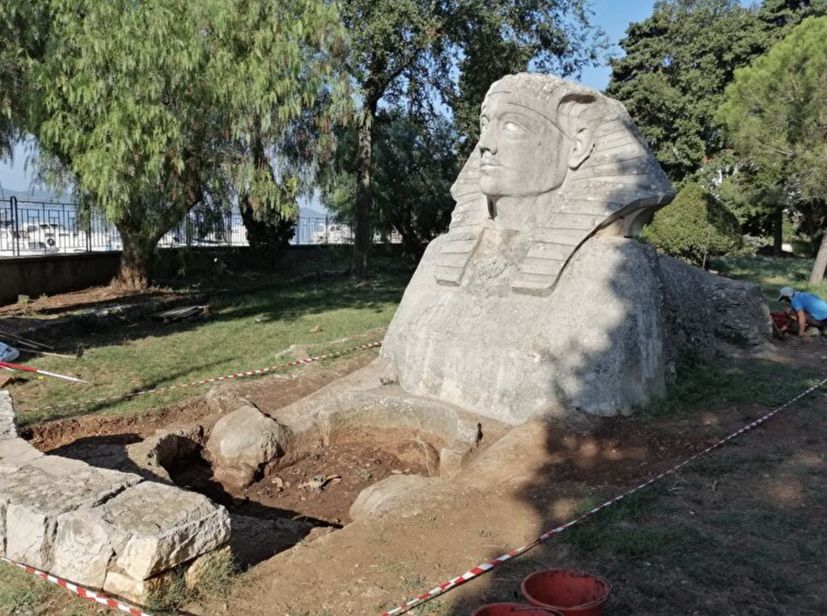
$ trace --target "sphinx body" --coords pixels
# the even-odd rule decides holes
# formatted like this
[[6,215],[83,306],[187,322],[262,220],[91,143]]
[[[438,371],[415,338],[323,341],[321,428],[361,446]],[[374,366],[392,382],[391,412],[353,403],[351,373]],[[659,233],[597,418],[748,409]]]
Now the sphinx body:
[[621,104],[583,86],[545,75],[521,74],[506,77],[492,85],[482,106],[480,139],[451,190],[456,203],[449,231],[431,242],[407,290],[385,338],[382,356],[388,370],[408,393],[436,398],[509,423],[519,423],[536,415],[557,414],[576,408],[600,414],[626,412],[664,394],[663,302],[654,251],[633,238],[658,208],[671,201],[674,191]]

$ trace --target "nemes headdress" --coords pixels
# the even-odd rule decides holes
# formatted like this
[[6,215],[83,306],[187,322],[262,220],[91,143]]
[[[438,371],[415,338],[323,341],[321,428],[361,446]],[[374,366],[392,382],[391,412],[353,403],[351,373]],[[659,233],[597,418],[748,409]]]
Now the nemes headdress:
[[[543,210],[538,226],[532,233],[529,251],[512,282],[512,292],[540,295],[550,295],[566,265],[580,246],[596,234],[635,236],[657,209],[672,200],[675,191],[621,104],[589,88],[548,75],[523,73],[507,76],[492,84],[486,97],[496,94],[509,94],[519,98],[519,103],[544,116],[570,139],[585,128],[591,142],[587,158],[575,168],[570,169],[563,184],[549,196],[541,198]],[[479,187],[480,150],[476,146],[450,191],[456,203],[446,240],[438,257],[436,276],[438,283],[459,286],[485,226],[491,222],[486,199]]]

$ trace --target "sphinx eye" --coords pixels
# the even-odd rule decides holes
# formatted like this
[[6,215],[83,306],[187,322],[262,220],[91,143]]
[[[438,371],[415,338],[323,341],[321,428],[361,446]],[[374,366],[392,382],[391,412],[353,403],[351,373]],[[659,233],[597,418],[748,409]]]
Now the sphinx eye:
[[503,129],[507,132],[514,134],[518,134],[526,132],[527,129],[524,126],[517,122],[512,120],[507,120],[503,122]]
[[481,116],[480,121],[480,126],[481,130],[483,130],[488,126],[489,122],[488,118],[485,116]]

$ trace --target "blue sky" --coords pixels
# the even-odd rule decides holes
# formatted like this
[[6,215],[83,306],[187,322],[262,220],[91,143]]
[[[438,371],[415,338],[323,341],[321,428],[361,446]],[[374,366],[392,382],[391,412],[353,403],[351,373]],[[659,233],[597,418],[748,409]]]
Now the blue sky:
[[[613,55],[618,55],[622,53],[617,44],[624,36],[630,23],[641,21],[653,13],[654,0],[591,0],[591,6],[594,13],[593,22],[604,30],[612,46],[609,52]],[[607,86],[611,71],[607,62],[597,68],[587,68],[583,70],[580,80],[584,84],[596,89],[601,90]]]
[[[629,23],[643,20],[651,14],[655,0],[592,0],[591,5],[594,13],[593,22],[604,30],[613,46],[612,53],[619,54],[618,42],[624,35]],[[32,153],[20,145],[15,151],[13,163],[0,162],[0,190],[27,191],[31,188],[32,176],[31,171],[26,169],[26,160]],[[585,84],[596,89],[602,89],[607,85],[610,74],[610,67],[606,64],[600,67],[584,69],[580,80]]]

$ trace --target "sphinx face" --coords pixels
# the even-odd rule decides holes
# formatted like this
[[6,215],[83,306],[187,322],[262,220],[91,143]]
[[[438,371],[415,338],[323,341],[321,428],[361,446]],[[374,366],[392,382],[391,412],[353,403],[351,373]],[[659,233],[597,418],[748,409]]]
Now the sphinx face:
[[566,177],[571,149],[570,139],[545,115],[520,103],[520,96],[510,93],[493,93],[488,95],[482,106],[480,139],[478,145],[480,153],[480,190],[490,199],[496,200],[502,197],[536,196],[559,187]]

